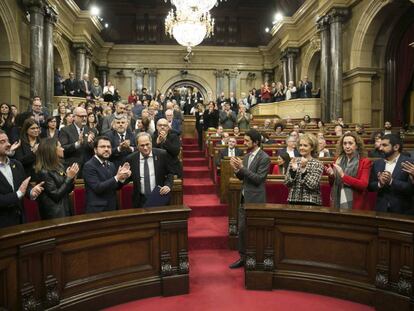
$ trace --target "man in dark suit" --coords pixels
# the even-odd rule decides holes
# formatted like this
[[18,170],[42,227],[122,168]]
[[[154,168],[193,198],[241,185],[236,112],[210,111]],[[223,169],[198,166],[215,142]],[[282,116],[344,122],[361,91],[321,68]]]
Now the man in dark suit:
[[171,169],[172,173],[178,177],[178,178],[182,178],[182,165],[179,156],[181,145],[180,139],[176,132],[169,128],[169,122],[165,119],[159,119],[157,123],[157,129],[154,133],[152,143],[155,148],[164,149],[167,153],[167,159]]
[[222,125],[224,129],[233,129],[236,124],[236,115],[234,111],[230,110],[230,104],[227,102],[225,102],[224,105],[223,110],[219,112],[219,121],[220,125]]
[[79,91],[79,96],[87,98],[91,96],[91,83],[89,80],[89,76],[88,74],[84,74],[83,77],[83,79],[79,81],[78,87]]
[[106,135],[109,139],[111,143],[112,149],[112,153],[110,159],[114,164],[117,169],[121,164],[125,162],[126,157],[131,153],[135,151],[135,140],[134,135],[128,128],[128,119],[126,115],[117,115],[113,121],[113,127],[114,129],[106,133]]
[[76,96],[79,90],[79,84],[78,82],[75,78],[75,74],[72,72],[69,73],[69,78],[64,81],[64,86],[66,95],[69,96]]
[[260,133],[253,129],[246,132],[244,139],[244,144],[247,148],[248,152],[242,160],[237,157],[232,157],[230,160],[230,164],[234,170],[237,178],[243,181],[241,195],[241,203],[239,207],[238,217],[239,237],[239,247],[240,259],[230,265],[230,268],[238,268],[244,266],[245,262],[245,242],[246,238],[245,221],[245,216],[244,203],[266,203],[266,191],[265,184],[267,176],[269,172],[270,162],[269,156],[261,149],[260,149],[261,137]]
[[93,141],[95,137],[94,133],[86,126],[87,115],[85,109],[81,107],[76,107],[73,112],[74,116],[74,123],[61,129],[59,133],[59,140],[64,150],[65,159],[64,160],[65,167],[69,167],[74,163],[78,163],[81,173],[83,164],[92,156],[93,145]]
[[46,129],[47,128],[47,124],[46,119],[48,118],[48,114],[47,111],[43,109],[41,99],[39,96],[35,96],[34,98],[33,96],[32,104],[30,108],[33,117],[36,122],[42,129]]
[[288,136],[287,140],[286,138],[286,143],[287,147],[283,148],[278,150],[277,155],[280,156],[283,154],[287,154],[292,158],[296,157],[300,157],[300,154],[296,147],[297,145],[297,141],[296,137],[292,136]]
[[22,164],[18,161],[7,157],[11,150],[11,145],[7,136],[3,130],[0,130],[0,228],[16,225],[24,222],[24,216],[22,203],[22,199],[25,194],[29,193],[31,199],[36,199],[43,190],[44,181],[32,188],[29,184],[31,177],[26,177]]
[[412,207],[412,186],[408,172],[404,171],[402,167],[402,162],[412,162],[410,158],[401,154],[402,150],[402,142],[398,136],[391,134],[387,134],[382,138],[380,150],[384,152],[384,159],[379,159],[374,162],[371,172],[369,186],[369,190],[372,191],[378,192],[376,204],[376,211],[406,214]]
[[127,157],[126,161],[130,164],[132,174],[129,180],[133,180],[134,189],[132,198],[133,206],[137,208],[143,207],[147,199],[151,194],[151,192],[158,186],[160,195],[166,195],[171,191],[173,184],[173,175],[168,164],[167,153],[165,150],[154,148],[152,148],[151,135],[145,132],[141,132],[137,136],[136,140],[137,144],[138,152],[133,153]]
[[117,169],[113,163],[109,161],[111,154],[111,142],[107,137],[101,136],[94,141],[94,150],[95,154],[89,161],[85,163],[83,170],[83,177],[85,182],[86,198],[86,213],[98,212],[116,210],[117,208],[117,197],[116,192],[130,176],[131,174],[129,163],[125,163]]
[[237,142],[236,138],[234,137],[229,137],[228,142],[228,147],[220,150],[219,151],[218,157],[216,159],[216,165],[218,170],[220,167],[221,160],[225,157],[234,157],[234,156],[238,157],[243,155],[243,151],[238,148],[236,148]]
[[237,114],[239,110],[239,106],[236,98],[235,97],[233,92],[230,92],[229,95],[230,95],[228,99],[225,101],[228,102],[230,104],[231,110]]
[[165,117],[169,123],[170,129],[173,129],[179,136],[181,133],[181,120],[177,119],[174,118],[174,113],[173,109],[167,109],[165,112]]
[[312,98],[312,88],[313,86],[311,81],[309,81],[307,76],[305,76],[303,80],[303,85],[302,85],[300,97],[303,98]]

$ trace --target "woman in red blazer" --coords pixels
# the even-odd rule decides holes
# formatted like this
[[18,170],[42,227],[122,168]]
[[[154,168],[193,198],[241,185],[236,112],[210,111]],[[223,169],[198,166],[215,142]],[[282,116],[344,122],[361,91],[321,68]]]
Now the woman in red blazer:
[[361,138],[355,133],[347,132],[338,140],[337,153],[338,157],[333,165],[326,169],[332,187],[331,198],[334,207],[345,209],[372,210],[374,207],[369,204],[367,187],[368,187],[371,165],[371,161],[364,156],[365,152],[364,144]]

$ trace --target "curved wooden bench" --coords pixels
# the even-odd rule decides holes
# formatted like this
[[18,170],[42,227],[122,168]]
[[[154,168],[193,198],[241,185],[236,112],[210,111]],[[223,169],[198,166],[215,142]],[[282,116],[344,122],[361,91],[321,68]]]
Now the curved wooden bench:
[[187,240],[187,221],[190,209],[181,205],[144,209],[134,209],[75,216],[47,221],[43,221],[0,229],[0,310],[41,310],[53,308],[55,310],[98,310],[105,307],[122,303],[131,300],[154,296],[167,296],[189,293],[189,266]]

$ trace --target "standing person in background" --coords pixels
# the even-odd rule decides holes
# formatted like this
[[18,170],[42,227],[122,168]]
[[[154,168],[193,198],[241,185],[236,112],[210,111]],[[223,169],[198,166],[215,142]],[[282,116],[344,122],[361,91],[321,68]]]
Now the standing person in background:
[[78,82],[75,78],[75,74],[72,72],[69,73],[69,78],[64,81],[64,84],[65,92],[67,96],[77,96],[78,90],[79,90],[79,86]]
[[329,177],[329,180],[332,185],[332,193],[331,197],[335,208],[367,210],[371,209],[368,198],[368,188],[371,165],[370,160],[365,157],[365,149],[362,139],[356,134],[351,132],[347,132],[338,140],[337,153],[338,157],[333,165],[328,167],[326,171]]
[[36,159],[36,153],[38,148],[39,142],[40,129],[38,123],[30,117],[24,121],[20,134],[20,139],[21,143],[20,147],[16,149],[16,154],[15,152],[14,158],[22,163],[24,169],[27,176],[34,176],[34,166]]
[[230,109],[230,104],[226,102],[225,101],[223,109],[219,114],[219,119],[220,125],[222,125],[224,129],[233,129],[236,124],[236,114],[231,110]]
[[73,215],[70,204],[69,195],[72,191],[74,187],[74,180],[79,170],[79,166],[76,162],[66,169],[66,174],[61,161],[64,156],[64,151],[60,144],[56,138],[45,138],[40,142],[37,154],[35,167],[36,179],[40,182],[44,182],[44,190],[38,199],[39,205],[39,212],[42,220],[69,216]]
[[296,157],[291,159],[285,178],[285,183],[289,189],[288,202],[289,204],[312,205],[321,205],[320,181],[324,168],[323,164],[317,159],[319,151],[317,138],[312,134],[303,134],[299,140],[299,150],[301,157]]
[[245,106],[242,103],[239,108],[238,114],[237,117],[237,125],[239,129],[244,130],[248,130],[250,127],[250,122],[252,118],[251,114],[246,112]]
[[302,92],[301,97],[304,98],[312,98],[312,90],[313,86],[312,82],[308,80],[308,76],[305,76],[303,82],[302,88]]
[[91,83],[89,80],[89,76],[88,74],[84,74],[83,77],[83,79],[79,81],[79,87],[78,85],[79,91],[79,96],[81,97],[90,98],[91,96]]
[[260,148],[261,140],[261,134],[255,130],[251,130],[246,132],[244,138],[244,144],[247,148],[248,153],[244,156],[243,160],[237,157],[231,157],[230,164],[234,171],[238,179],[242,180],[243,182],[241,194],[241,201],[238,212],[239,240],[239,249],[240,259],[230,265],[231,269],[242,267],[245,263],[245,255],[246,229],[244,203],[266,203],[266,191],[265,184],[266,178],[269,172],[270,162],[270,157]]
[[198,144],[199,150],[202,150],[203,148],[203,138],[204,118],[205,106],[201,103],[200,102],[197,106],[196,115],[195,113],[196,119],[196,127],[198,138]]
[[52,138],[58,138],[58,135],[59,131],[57,127],[57,122],[56,117],[52,116],[49,116],[46,121],[47,125],[47,127],[40,135],[41,138],[47,138],[45,137]]
[[103,91],[103,97],[105,102],[113,102],[115,94],[115,88],[113,84],[112,86],[112,82],[108,80],[106,86],[104,86]]
[[216,108],[215,110],[215,103],[212,101],[210,101],[208,105],[208,109],[204,111],[203,119],[204,121],[204,127],[203,125],[204,130],[208,130],[208,128],[217,128],[219,124],[219,112]]
[[271,102],[272,96],[271,89],[268,84],[268,82],[265,82],[263,86],[262,84],[261,91],[261,102],[263,103],[267,103]]
[[91,98],[97,100],[102,100],[103,98],[103,91],[101,85],[99,84],[99,80],[95,77],[94,79],[93,77],[91,88]]

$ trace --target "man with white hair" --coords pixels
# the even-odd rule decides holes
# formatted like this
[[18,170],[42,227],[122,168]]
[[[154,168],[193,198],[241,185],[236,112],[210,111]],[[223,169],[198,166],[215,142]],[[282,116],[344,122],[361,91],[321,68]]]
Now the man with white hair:
[[181,124],[179,120],[174,118],[174,113],[173,109],[167,109],[165,112],[165,117],[168,122],[170,129],[174,130],[179,136],[181,133]]
[[83,77],[83,79],[79,81],[79,96],[82,97],[89,97],[91,94],[91,83],[89,80],[89,76],[88,74],[84,74]]

